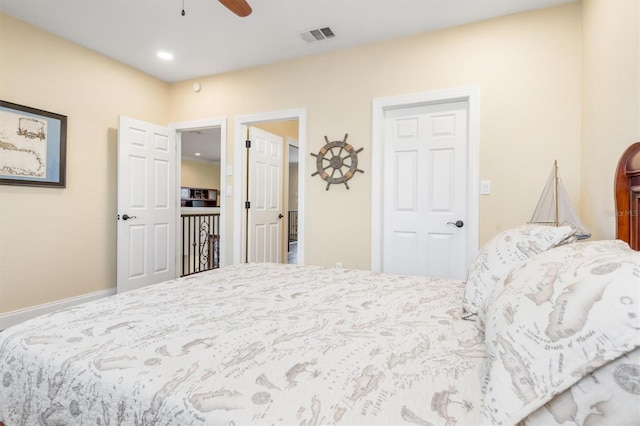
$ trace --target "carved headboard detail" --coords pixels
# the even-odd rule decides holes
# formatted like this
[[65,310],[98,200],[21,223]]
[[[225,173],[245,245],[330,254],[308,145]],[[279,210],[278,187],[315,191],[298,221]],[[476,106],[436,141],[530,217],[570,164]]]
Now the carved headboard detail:
[[640,142],[636,142],[627,148],[622,155],[618,163],[615,178],[615,191],[616,221],[617,231],[616,238],[626,241],[635,250],[640,250]]

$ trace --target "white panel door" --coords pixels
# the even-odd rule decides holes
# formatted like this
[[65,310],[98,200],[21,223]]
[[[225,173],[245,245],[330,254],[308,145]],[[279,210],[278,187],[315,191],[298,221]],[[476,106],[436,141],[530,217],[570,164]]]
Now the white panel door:
[[248,262],[260,262],[281,263],[282,242],[283,204],[283,138],[260,129],[250,126],[249,135],[252,144],[249,153],[249,194],[250,208],[248,212]]
[[117,289],[118,293],[175,278],[175,253],[176,175],[175,136],[167,128],[121,116],[119,120],[118,141],[118,219],[117,242]]
[[405,274],[463,279],[466,273],[467,230],[464,225],[467,208],[467,125],[468,103],[464,101],[397,109],[385,112],[384,195],[383,254],[383,270],[388,273]]

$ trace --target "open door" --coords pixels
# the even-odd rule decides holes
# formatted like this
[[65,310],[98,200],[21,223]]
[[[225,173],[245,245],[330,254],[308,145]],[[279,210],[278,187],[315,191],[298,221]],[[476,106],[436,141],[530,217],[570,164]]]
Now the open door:
[[283,192],[284,143],[282,137],[254,127],[249,127],[249,139],[251,143],[249,150],[249,193],[247,213],[249,230],[247,245],[248,249],[247,262],[259,262],[282,263],[282,241],[284,217]]
[[117,247],[117,289],[118,293],[175,278],[176,216],[176,172],[175,133],[167,128],[122,116],[119,118],[118,141],[118,214]]

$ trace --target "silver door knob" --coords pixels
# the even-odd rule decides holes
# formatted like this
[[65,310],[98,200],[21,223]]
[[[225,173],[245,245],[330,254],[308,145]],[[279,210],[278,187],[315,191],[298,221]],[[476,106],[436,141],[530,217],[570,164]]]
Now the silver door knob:
[[464,222],[460,220],[455,221],[457,222],[447,222],[448,225],[453,225],[459,228],[463,227],[464,226]]

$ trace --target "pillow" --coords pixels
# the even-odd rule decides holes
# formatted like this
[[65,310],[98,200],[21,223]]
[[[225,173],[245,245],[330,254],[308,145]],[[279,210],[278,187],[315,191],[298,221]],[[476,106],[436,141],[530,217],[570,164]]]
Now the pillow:
[[483,417],[488,424],[515,424],[596,369],[640,346],[640,252],[636,252],[620,241],[594,241],[564,245],[537,255],[511,273],[486,301],[486,318],[485,341],[488,359]]
[[640,407],[638,399],[640,395],[640,388],[638,381],[640,374],[640,347],[631,352],[599,368],[579,381],[571,387],[532,413],[523,420],[523,425],[560,426],[565,425],[569,426],[590,424],[613,425],[619,426],[640,424]]
[[557,227],[531,224],[527,224],[500,233],[485,245],[481,249],[470,266],[467,278],[463,300],[463,307],[465,315],[476,315],[497,282],[518,266],[525,262],[528,258],[568,241],[575,235],[575,229],[569,226],[563,226]]
[[[553,255],[546,255],[554,259],[548,263],[544,272],[545,280],[547,284],[555,278],[564,264],[571,262],[584,257],[596,256],[618,250],[626,251],[630,249],[629,245],[621,240],[603,240],[599,241],[581,242],[568,244],[561,250],[555,250]],[[479,330],[484,332],[487,310],[493,299],[507,286],[513,281],[514,275],[518,275],[518,269],[522,265],[513,270],[502,279],[495,284],[491,293],[480,308],[478,314],[478,318],[476,322],[476,326]],[[542,283],[538,285],[540,290],[537,294],[530,294],[526,296],[537,302],[537,298],[546,297],[541,287]],[[523,266],[529,261],[525,260]],[[550,288],[551,287],[547,287],[547,292]]]

